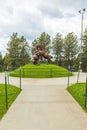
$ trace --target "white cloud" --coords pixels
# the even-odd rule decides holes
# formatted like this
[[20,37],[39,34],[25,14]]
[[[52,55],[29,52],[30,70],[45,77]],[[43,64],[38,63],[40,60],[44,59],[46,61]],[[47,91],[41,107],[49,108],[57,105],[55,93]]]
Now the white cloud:
[[[58,33],[58,32],[64,34],[62,35],[66,35],[69,32],[75,32],[76,34],[80,34],[81,28],[81,16],[78,12],[79,9],[85,8],[85,5],[87,5],[87,1],[85,0],[79,0],[75,1],[71,0],[64,1],[66,0],[52,0],[54,1],[48,0],[43,0],[45,1],[39,0],[0,0],[0,51],[4,53],[6,52],[6,45],[9,40],[10,36],[14,32],[18,32],[19,35],[22,35],[30,41],[31,41],[37,38],[41,33],[45,31],[46,32],[53,37]],[[87,27],[87,13],[85,13],[84,18],[84,28]]]

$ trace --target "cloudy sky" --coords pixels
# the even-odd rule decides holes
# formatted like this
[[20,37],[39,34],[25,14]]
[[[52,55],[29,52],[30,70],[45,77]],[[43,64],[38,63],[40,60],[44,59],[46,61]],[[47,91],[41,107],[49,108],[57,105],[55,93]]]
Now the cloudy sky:
[[[66,35],[70,32],[75,32],[79,37],[81,30],[81,14],[78,13],[78,11],[84,9],[82,8],[86,8],[87,10],[87,0],[0,0],[0,51],[3,55],[4,54],[6,53],[6,49],[7,43],[9,40],[13,32],[18,32],[19,36],[21,36],[23,35],[30,43],[35,39],[43,32],[44,32],[48,33],[51,37],[52,39],[58,33],[60,33],[65,36]],[[87,12],[85,12],[84,17],[84,28],[86,28],[87,26]]]

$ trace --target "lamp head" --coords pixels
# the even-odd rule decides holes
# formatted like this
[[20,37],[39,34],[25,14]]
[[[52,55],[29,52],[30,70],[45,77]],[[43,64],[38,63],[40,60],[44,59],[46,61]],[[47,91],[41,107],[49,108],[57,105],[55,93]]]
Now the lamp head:
[[86,9],[84,7],[84,9],[77,11],[81,14],[85,13]]
[[80,13],[81,13],[81,10],[77,11]]
[[83,11],[85,12],[86,10],[84,7]]

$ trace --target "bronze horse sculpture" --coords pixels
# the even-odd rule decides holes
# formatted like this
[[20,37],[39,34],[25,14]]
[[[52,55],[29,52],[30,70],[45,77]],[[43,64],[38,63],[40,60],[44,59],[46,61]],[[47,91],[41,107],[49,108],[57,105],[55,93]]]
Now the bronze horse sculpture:
[[38,64],[39,57],[41,56],[48,60],[48,64],[51,60],[52,56],[48,54],[45,50],[45,48],[42,44],[38,44],[36,47],[36,50],[34,56],[33,55],[33,60],[32,60],[34,64]]

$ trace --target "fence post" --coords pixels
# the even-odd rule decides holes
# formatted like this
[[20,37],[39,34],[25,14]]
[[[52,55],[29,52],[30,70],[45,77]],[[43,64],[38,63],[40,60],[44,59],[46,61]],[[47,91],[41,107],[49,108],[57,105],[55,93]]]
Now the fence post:
[[9,85],[9,72],[7,72],[8,82]]
[[85,94],[85,107],[86,109],[86,105],[87,93],[87,72],[86,74],[86,87],[85,91],[86,89]]
[[68,67],[68,80],[67,87],[69,87],[69,77],[70,65]]
[[20,90],[21,88],[21,66],[20,68]]
[[50,68],[50,79],[52,76],[52,68]]
[[7,65],[7,81],[9,85],[9,72],[8,69],[9,71],[8,67]]
[[6,109],[8,109],[8,96],[7,83],[7,72],[5,70],[5,90],[6,102]]

